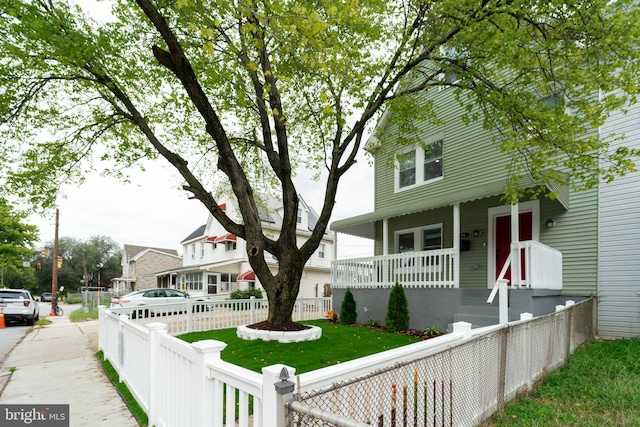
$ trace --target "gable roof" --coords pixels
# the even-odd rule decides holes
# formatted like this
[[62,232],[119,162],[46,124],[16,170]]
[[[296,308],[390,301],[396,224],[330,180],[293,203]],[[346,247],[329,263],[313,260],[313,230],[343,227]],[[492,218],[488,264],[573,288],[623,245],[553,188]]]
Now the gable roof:
[[191,240],[198,238],[205,238],[204,234],[206,229],[206,224],[204,224],[200,226],[184,239],[179,243],[184,243]]
[[153,250],[159,252],[169,254],[167,255],[179,256],[178,251],[174,249],[158,248],[151,247],[147,246],[141,246],[137,245],[125,244],[124,247],[124,252],[127,258],[128,259],[132,259],[141,253],[149,250]]

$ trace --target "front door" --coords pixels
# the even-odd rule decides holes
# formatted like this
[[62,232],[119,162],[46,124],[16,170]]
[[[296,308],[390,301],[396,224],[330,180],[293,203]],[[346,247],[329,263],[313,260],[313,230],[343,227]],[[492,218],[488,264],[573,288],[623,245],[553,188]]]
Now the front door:
[[[495,232],[495,257],[496,261],[495,268],[495,279],[497,279],[510,253],[511,237],[511,215],[505,215],[496,217]],[[524,212],[519,214],[519,241],[523,241],[532,240],[532,212]],[[521,277],[524,277],[525,270],[524,255],[522,252],[521,257]],[[506,273],[504,278],[508,279],[511,285],[511,269],[509,268]]]

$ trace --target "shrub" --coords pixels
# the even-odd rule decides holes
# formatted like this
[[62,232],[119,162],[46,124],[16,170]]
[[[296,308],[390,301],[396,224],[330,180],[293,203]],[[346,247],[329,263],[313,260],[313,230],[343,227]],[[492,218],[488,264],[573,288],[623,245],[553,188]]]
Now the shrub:
[[249,288],[251,289],[237,290],[230,293],[230,299],[249,299],[253,296],[257,299],[262,299],[263,297],[261,290],[257,288]]
[[405,295],[403,287],[397,282],[396,282],[392,289],[389,297],[386,320],[386,326],[388,331],[393,332],[401,331],[409,329],[409,317],[408,302]]
[[338,319],[338,313],[332,310],[328,310],[325,315],[325,317],[328,321],[330,323],[336,323]]
[[341,311],[340,313],[341,323],[349,325],[355,324],[357,318],[356,307],[356,303],[352,293],[349,289],[347,289],[344,296],[343,300],[341,304]]

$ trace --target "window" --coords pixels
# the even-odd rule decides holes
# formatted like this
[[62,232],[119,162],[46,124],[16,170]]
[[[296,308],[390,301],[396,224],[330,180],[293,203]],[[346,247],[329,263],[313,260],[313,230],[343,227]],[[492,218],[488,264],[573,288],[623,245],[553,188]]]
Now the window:
[[207,278],[207,286],[208,284],[207,293],[210,294],[217,294],[217,290],[218,278],[216,275],[208,275]]
[[200,242],[200,258],[203,258],[205,254],[204,246],[204,242]]
[[443,159],[442,150],[443,140],[441,139],[428,145],[424,152],[424,168],[423,181],[426,182],[443,176]]
[[226,244],[226,251],[230,251],[235,250],[237,246],[235,241],[227,241]]
[[302,209],[298,209],[297,212],[297,224],[302,224]]
[[320,259],[324,259],[325,257],[325,251],[326,249],[325,244],[320,244],[318,248],[318,256]]
[[[443,162],[444,146],[443,137],[432,140],[422,148],[415,148],[412,150],[397,154],[396,191],[410,188],[443,178]],[[417,170],[417,165],[422,165],[422,172]]]
[[196,250],[195,247],[195,243],[190,246],[192,246],[191,257],[193,259],[195,258],[195,254]]
[[416,176],[415,169],[415,163],[416,151],[414,150],[404,154],[399,161],[399,187],[402,188],[414,185]]
[[203,288],[202,277],[202,273],[188,273],[184,275],[184,280],[185,286],[187,290],[202,290]]
[[412,252],[416,250],[422,251],[431,250],[442,249],[442,224],[432,225],[424,227],[407,230],[403,230],[396,233],[396,245],[397,253],[401,253]]

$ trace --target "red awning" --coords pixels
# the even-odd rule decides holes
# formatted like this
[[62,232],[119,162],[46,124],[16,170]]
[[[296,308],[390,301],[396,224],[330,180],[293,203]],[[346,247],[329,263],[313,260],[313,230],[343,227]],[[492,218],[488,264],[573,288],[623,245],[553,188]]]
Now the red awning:
[[236,280],[239,281],[254,281],[257,279],[253,270],[249,270],[239,275]]
[[217,237],[218,236],[210,236],[205,239],[205,242],[210,243],[215,243],[215,241]]
[[231,233],[230,233],[225,234],[225,235],[215,238],[214,242],[217,243],[228,241],[236,242],[236,237],[235,235]]

